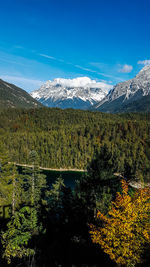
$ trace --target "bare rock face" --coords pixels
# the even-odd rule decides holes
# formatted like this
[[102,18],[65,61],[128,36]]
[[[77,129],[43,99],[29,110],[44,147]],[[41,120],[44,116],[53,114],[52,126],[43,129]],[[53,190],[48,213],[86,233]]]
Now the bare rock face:
[[31,95],[34,98],[39,101],[44,105],[50,107],[68,108],[81,109],[87,109],[89,108],[100,101],[106,96],[108,92],[112,87],[111,85],[106,84],[102,82],[97,82],[87,77],[78,77],[80,78],[72,79],[65,79],[59,78],[55,79],[52,81],[48,81],[43,85],[42,85],[40,89],[32,92]]
[[[136,76],[136,77],[128,81],[121,83],[117,84],[109,93],[104,99],[94,106],[94,109],[105,112],[115,113],[116,112],[135,111],[143,111],[145,110],[143,104],[146,103],[146,107],[148,108],[148,103],[150,104],[150,66],[145,66]],[[149,106],[149,111],[150,109],[150,105]],[[139,106],[139,110],[138,109]]]

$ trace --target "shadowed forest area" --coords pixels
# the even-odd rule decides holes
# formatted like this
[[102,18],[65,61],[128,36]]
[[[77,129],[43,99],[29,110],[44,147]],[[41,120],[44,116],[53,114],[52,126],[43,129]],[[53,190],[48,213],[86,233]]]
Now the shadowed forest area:
[[[137,189],[130,186],[131,181],[149,182],[150,169],[150,145],[149,141],[150,119],[149,114],[133,114],[111,115],[86,111],[50,109],[44,108],[37,110],[10,110],[0,113],[0,144],[0,189],[1,251],[1,266],[34,266],[38,267],[45,266],[73,267],[126,266],[149,266],[150,262],[149,256],[150,248],[150,222],[149,218],[150,206],[150,193],[148,187]],[[66,185],[60,174],[50,184],[45,174],[38,166],[60,168],[83,168],[87,170],[83,175],[78,178],[73,187]],[[20,172],[12,162],[28,164],[32,167],[23,167]]]

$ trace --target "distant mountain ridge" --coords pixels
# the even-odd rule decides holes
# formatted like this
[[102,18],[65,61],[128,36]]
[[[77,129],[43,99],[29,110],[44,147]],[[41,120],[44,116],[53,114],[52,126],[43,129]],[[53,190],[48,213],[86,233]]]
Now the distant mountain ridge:
[[109,93],[106,97],[105,97],[97,104],[92,108],[95,110],[99,110],[99,111],[111,113],[124,112],[131,111],[129,112],[146,111],[150,111],[150,66],[148,65],[143,68],[136,76],[136,77],[132,79],[122,83],[117,84]]
[[30,96],[27,92],[20,88],[14,85],[4,81],[0,79],[0,107],[1,109],[6,108],[29,108],[40,107],[43,105],[36,100]]
[[31,95],[33,97],[44,105],[50,107],[58,107],[63,109],[67,108],[82,109],[87,109],[97,103],[106,96],[108,92],[112,87],[111,85],[105,85],[107,84],[101,82],[97,82],[87,77],[78,77],[80,78],[70,79],[65,79],[59,78],[55,79],[52,81],[47,81],[43,86],[42,84],[41,88],[32,92]]
[[26,108],[41,107],[42,104],[48,107],[58,107],[63,109],[67,108],[80,109],[84,109],[97,110],[103,112],[111,113],[132,112],[150,112],[150,65],[143,68],[133,79],[120,83],[113,87],[113,89],[111,85],[101,82],[97,82],[87,77],[82,77],[74,79],[67,79],[57,78],[52,81],[48,81],[42,85],[40,89],[33,91],[30,95],[22,89],[14,85],[4,81],[0,79],[0,108],[7,108],[11,107],[22,108]]

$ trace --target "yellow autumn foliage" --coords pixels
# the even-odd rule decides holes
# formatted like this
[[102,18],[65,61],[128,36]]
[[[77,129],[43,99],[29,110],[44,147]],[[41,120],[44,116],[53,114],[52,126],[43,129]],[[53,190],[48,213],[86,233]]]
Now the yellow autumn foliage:
[[102,224],[101,228],[90,224],[90,232],[93,243],[99,243],[104,252],[108,254],[112,260],[116,262],[118,265],[133,266],[137,263],[139,263],[142,261],[141,256],[146,245],[150,244],[150,188],[138,189],[132,198],[128,193],[128,185],[126,181],[122,179],[122,194],[117,193],[116,199],[112,204],[107,216],[103,215],[100,211],[97,213],[97,217]]

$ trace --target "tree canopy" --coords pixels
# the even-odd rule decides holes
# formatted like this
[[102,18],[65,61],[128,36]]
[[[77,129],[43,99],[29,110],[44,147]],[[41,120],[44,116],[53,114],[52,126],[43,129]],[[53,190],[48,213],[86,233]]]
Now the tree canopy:
[[150,220],[149,216],[150,212],[150,188],[141,189],[137,190],[133,196],[131,197],[128,192],[128,186],[125,180],[122,180],[122,193],[118,192],[115,201],[111,205],[110,209],[107,216],[103,215],[100,211],[97,214],[98,226],[94,225],[90,225],[90,232],[93,243],[98,243],[104,251],[105,253],[109,254],[110,258],[118,264],[129,266],[133,266],[137,263],[142,262],[142,255],[144,248],[150,244]]

